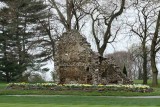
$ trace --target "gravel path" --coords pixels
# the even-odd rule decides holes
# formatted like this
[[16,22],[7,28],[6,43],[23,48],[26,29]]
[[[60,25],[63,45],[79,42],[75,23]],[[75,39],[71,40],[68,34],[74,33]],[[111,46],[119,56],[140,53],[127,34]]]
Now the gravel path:
[[[95,97],[100,97],[113,98],[140,98],[138,99],[145,98],[155,98],[160,99],[160,96],[92,96]],[[66,97],[69,96],[76,96],[74,95],[3,95],[6,96],[15,96],[19,97],[23,96],[27,96],[40,97],[47,97],[60,96]],[[83,96],[86,97],[88,96]]]
[[127,97],[119,96],[121,98],[158,98],[159,100],[160,96],[131,96]]

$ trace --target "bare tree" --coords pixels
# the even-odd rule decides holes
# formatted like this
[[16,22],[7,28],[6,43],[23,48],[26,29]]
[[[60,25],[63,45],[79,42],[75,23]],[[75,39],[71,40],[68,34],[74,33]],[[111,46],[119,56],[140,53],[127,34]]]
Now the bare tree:
[[152,28],[155,22],[155,15],[157,7],[155,7],[154,3],[152,1],[148,0],[149,1],[144,1],[140,2],[140,1],[135,5],[134,6],[137,12],[137,20],[132,24],[128,24],[128,25],[130,28],[132,33],[138,37],[140,41],[142,49],[143,67],[143,84],[147,84],[147,71],[148,73],[147,68],[147,55],[149,52],[147,48],[147,43],[149,42],[150,38],[150,36],[152,33],[153,28]]
[[101,56],[103,57],[104,52],[107,47],[107,44],[113,42],[115,39],[117,34],[120,29],[120,28],[117,29],[115,34],[113,34],[112,29],[112,25],[114,20],[123,13],[123,11],[125,7],[125,0],[120,0],[119,2],[111,1],[104,1],[105,5],[104,5],[97,0],[93,0],[93,7],[91,7],[87,13],[89,14],[92,20],[92,32],[96,45],[98,51]]
[[51,8],[52,6],[54,12],[57,12],[55,13],[54,14],[62,25],[63,25],[66,31],[71,31],[69,30],[75,29],[80,30],[84,23],[82,23],[81,25],[80,20],[84,18],[85,14],[81,11],[80,11],[83,6],[89,2],[87,1],[91,1],[89,0],[63,0],[63,2],[59,2],[55,0],[48,0],[51,5]]
[[[133,62],[132,68],[133,66],[132,71],[134,74],[135,79],[139,79],[139,80],[143,79],[143,54],[142,50],[141,43],[139,44],[134,44],[127,50],[131,53]],[[151,71],[150,67],[151,69],[150,58],[150,53],[148,53],[147,56],[147,63],[148,61],[147,66],[147,72],[148,70],[147,74],[147,78],[149,78],[151,74],[150,70]],[[147,46],[147,50],[149,50],[150,46]]]

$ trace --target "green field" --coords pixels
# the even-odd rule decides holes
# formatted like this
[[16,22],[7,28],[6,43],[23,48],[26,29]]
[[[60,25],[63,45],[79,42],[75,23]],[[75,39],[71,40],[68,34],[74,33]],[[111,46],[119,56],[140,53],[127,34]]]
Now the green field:
[[0,107],[159,107],[160,105],[160,99],[152,99],[148,98],[144,99],[126,98],[107,97],[99,96],[100,97],[96,96],[0,96]]
[[[154,92],[149,93],[123,92],[98,92],[70,91],[63,91],[43,90],[10,90],[6,89],[6,83],[0,83],[0,107],[160,107],[160,99],[158,98],[127,98],[116,97],[119,96],[160,96],[160,90],[159,86],[155,88],[154,87]],[[4,96],[7,95],[16,95],[37,95],[39,96]],[[135,83],[142,83],[142,81],[136,80]],[[151,84],[150,80],[149,82],[149,86]],[[47,96],[45,95],[49,95],[49,96]],[[52,96],[50,96],[50,95],[54,95]]]

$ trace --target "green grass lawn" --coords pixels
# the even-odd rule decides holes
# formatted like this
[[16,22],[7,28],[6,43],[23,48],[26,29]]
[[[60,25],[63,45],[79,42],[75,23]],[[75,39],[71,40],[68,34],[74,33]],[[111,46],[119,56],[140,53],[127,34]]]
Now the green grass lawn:
[[[95,92],[67,91],[66,92],[62,91],[44,90],[7,90],[5,89],[6,85],[6,83],[0,83],[0,107],[160,107],[160,99],[156,98],[119,98],[115,96],[140,96],[159,95],[160,97],[160,88],[158,87],[154,88],[154,92],[150,93],[146,93],[126,92]],[[43,95],[41,96],[3,96],[6,95],[15,95],[13,94],[24,95]],[[136,80],[135,83],[142,83],[142,81]],[[44,95],[58,95],[56,96],[42,96]],[[72,96],[69,94],[72,94],[76,96]],[[58,96],[60,95],[65,95],[63,96]],[[106,97],[108,96],[113,96],[111,97]]]
[[152,99],[148,98],[146,99],[122,98],[110,97],[112,98],[99,96],[0,96],[0,107],[159,107],[160,105],[160,99]]

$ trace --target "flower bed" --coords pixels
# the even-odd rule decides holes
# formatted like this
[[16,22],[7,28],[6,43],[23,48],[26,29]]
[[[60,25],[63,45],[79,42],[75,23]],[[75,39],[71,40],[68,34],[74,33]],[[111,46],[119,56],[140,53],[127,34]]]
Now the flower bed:
[[37,83],[33,84],[29,83],[9,83],[7,87],[9,89],[15,89],[32,90],[53,90],[57,91],[70,90],[76,90],[93,91],[97,91],[101,92],[106,91],[118,91],[135,92],[152,92],[153,90],[152,88],[146,85],[137,84],[129,85],[114,85],[116,84],[108,85],[98,85],[82,84],[68,84],[58,85],[54,83]]

